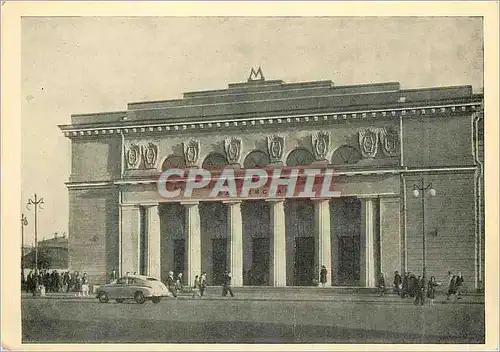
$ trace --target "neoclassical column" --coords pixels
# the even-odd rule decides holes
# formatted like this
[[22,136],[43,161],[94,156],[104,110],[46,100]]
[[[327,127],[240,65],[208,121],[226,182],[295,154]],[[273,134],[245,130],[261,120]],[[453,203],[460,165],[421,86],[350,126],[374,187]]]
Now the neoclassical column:
[[182,204],[186,207],[186,224],[185,228],[186,250],[188,258],[187,281],[189,285],[193,284],[196,275],[201,275],[201,241],[200,218],[198,202],[187,202]]
[[159,209],[158,205],[146,207],[147,234],[148,246],[147,244],[148,252],[148,257],[147,255],[148,263],[148,275],[153,277],[160,278],[161,276],[161,241],[160,220],[160,216]]
[[139,244],[140,238],[140,209],[139,205],[120,205],[120,266],[119,271],[120,275],[124,275],[127,273],[139,272],[140,260],[140,248]]
[[228,252],[228,266],[232,276],[231,281],[232,286],[237,287],[243,286],[243,234],[242,225],[241,202],[230,201],[228,202],[224,202],[228,207],[228,242],[227,246]]
[[270,281],[273,286],[282,287],[286,286],[286,240],[285,223],[284,200],[270,200],[271,207],[270,208],[271,229],[270,254],[271,255],[270,262]]
[[375,259],[375,235],[376,231],[375,228],[376,224],[375,217],[375,199],[371,198],[363,198],[361,201],[361,235],[360,239],[361,259],[361,284],[367,287],[376,287]]
[[[318,269],[320,271],[323,265],[326,267],[328,273],[327,276],[326,286],[331,286],[331,265],[332,261],[331,248],[331,230],[330,207],[328,199],[313,199],[315,214],[315,234]],[[319,279],[320,272],[317,273]]]

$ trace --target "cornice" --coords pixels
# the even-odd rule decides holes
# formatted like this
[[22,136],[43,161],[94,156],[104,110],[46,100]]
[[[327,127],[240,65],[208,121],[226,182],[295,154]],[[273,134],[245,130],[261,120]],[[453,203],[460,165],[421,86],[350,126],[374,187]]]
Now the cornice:
[[284,127],[289,126],[306,126],[321,122],[341,123],[347,120],[360,120],[392,118],[414,118],[418,117],[441,118],[468,113],[472,113],[481,109],[481,102],[470,102],[466,103],[439,105],[431,105],[380,109],[358,110],[348,110],[340,112],[281,115],[274,115],[262,117],[244,117],[224,119],[216,119],[208,120],[201,118],[197,120],[170,122],[166,120],[155,122],[142,122],[138,121],[132,125],[130,121],[124,122],[117,122],[104,127],[100,124],[82,126],[74,125],[63,125],[59,126],[67,138],[87,137],[118,136],[122,134],[131,135],[139,135],[145,133],[153,133],[158,134],[215,130],[235,128],[251,128],[257,126],[279,125]]

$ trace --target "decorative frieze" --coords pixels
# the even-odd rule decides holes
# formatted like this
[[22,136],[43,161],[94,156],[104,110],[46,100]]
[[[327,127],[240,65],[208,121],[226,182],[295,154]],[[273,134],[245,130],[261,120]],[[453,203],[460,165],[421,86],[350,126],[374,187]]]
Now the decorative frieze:
[[241,155],[241,151],[242,143],[241,138],[232,136],[234,137],[232,137],[227,138],[224,142],[227,161],[231,164],[237,164],[239,161]]
[[316,160],[325,160],[330,146],[330,136],[329,132],[323,131],[319,131],[321,132],[317,132],[312,135],[312,149]]
[[124,144],[125,168],[129,170],[144,169],[154,169],[157,161],[158,149],[157,145],[151,142],[146,143],[148,144],[132,143]]
[[368,158],[373,158],[377,155],[379,140],[382,147],[383,154],[387,157],[393,157],[399,155],[399,137],[398,132],[394,127],[386,128],[381,128],[369,127],[358,132],[359,148],[363,157]]
[[188,141],[183,143],[184,156],[186,165],[189,166],[194,166],[198,163],[200,151],[200,142],[197,140],[192,139]]
[[273,136],[268,136],[268,155],[269,153],[271,163],[283,161],[282,160],[284,148],[284,137],[276,135],[271,135]]
[[375,128],[369,128],[359,131],[359,146],[363,157],[368,158],[374,158],[377,153],[378,149],[378,130]]

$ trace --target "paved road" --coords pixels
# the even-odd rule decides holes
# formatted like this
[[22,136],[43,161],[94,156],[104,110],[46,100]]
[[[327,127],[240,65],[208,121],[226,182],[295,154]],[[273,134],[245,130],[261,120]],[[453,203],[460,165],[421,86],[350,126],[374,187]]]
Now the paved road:
[[94,299],[79,299],[71,297],[61,297],[52,299],[24,297],[22,301],[22,328],[23,342],[69,342],[80,343],[87,342],[120,343],[128,342],[193,343],[484,343],[484,304],[438,304],[434,306],[415,306],[409,301],[391,303],[383,300],[359,301],[311,300],[307,301],[287,300],[257,300],[225,298],[194,300],[185,297],[164,299],[158,305],[150,302],[140,305],[131,301],[120,304],[113,302],[102,304]]

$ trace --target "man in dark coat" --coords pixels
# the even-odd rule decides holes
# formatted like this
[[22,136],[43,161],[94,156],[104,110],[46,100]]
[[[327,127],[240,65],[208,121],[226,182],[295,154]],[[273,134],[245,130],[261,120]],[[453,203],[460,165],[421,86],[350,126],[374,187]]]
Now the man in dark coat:
[[418,305],[418,304],[423,305],[424,303],[424,291],[426,286],[425,281],[425,277],[418,276],[418,278],[416,280],[415,291],[416,289],[415,296],[416,296],[415,300],[415,304]]
[[408,296],[409,292],[409,277],[408,272],[406,272],[403,279],[402,286],[402,292],[401,296],[402,298],[406,298]]
[[222,296],[225,297],[227,296],[227,293],[230,293],[231,297],[234,297],[234,295],[231,288],[231,274],[226,271],[224,273],[223,279],[222,292]]
[[416,296],[417,292],[418,279],[417,278],[413,273],[410,273],[409,284],[409,294],[412,298]]
[[323,288],[325,285],[327,281],[327,270],[325,266],[323,265],[320,272],[320,282]]
[[398,271],[395,271],[394,281],[393,282],[394,288],[394,292],[400,296],[401,296],[402,280],[401,276]]

